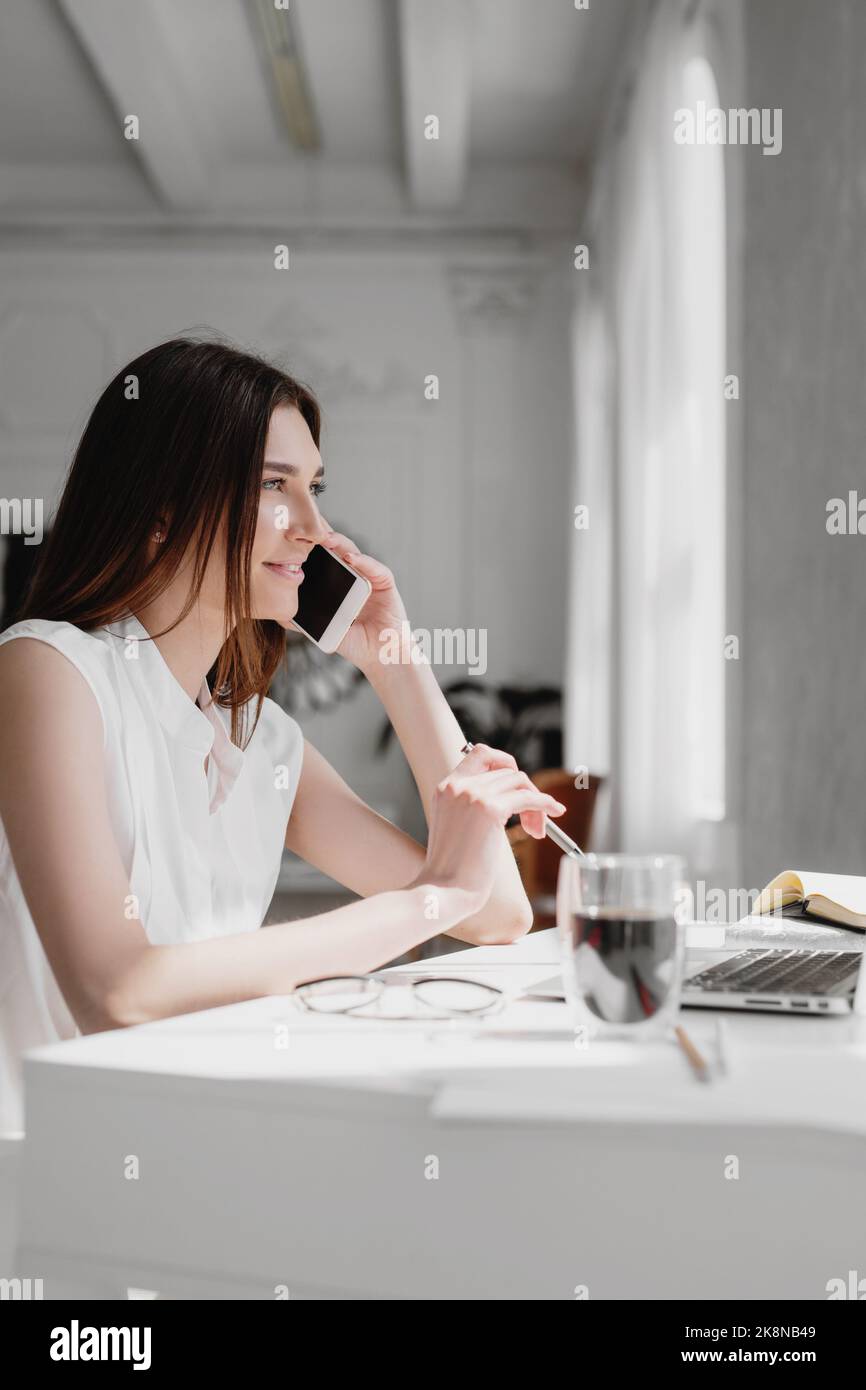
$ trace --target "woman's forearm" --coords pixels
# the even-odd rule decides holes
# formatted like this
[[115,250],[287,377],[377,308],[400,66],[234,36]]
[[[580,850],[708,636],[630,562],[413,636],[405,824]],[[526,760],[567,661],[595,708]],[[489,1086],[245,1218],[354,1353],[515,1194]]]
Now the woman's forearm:
[[[396,664],[375,663],[365,674],[381,700],[412,770],[428,823],[432,796],[436,785],[460,763],[465,737],[440,688],[432,668],[426,660]],[[484,907],[461,923],[458,929],[445,932],[464,941],[489,940],[492,929],[498,941],[508,942],[528,931],[532,923],[532,911],[524,890],[513,852],[504,829],[501,835],[500,867],[494,889]]]
[[460,888],[417,882],[398,890],[381,893],[310,918],[268,926],[257,931],[180,944],[143,946],[116,983],[102,1015],[87,1032],[129,1025],[276,994],[288,994],[301,982],[336,974],[363,974],[378,968],[461,920],[467,909],[467,896]]

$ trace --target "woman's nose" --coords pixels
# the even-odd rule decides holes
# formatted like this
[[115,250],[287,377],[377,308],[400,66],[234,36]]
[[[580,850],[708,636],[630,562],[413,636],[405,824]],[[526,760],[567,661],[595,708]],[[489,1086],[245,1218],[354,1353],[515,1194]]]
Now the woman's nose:
[[298,518],[297,533],[303,536],[313,544],[321,544],[326,540],[331,529],[314,504],[308,515]]

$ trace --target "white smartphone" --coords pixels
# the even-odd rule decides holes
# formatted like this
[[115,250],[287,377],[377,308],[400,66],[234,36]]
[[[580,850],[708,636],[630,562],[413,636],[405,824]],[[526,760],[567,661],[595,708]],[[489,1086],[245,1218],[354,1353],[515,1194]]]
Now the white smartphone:
[[303,579],[299,587],[298,609],[290,623],[325,653],[334,653],[371,593],[372,587],[369,581],[355,571],[335,554],[319,545],[315,545],[303,565]]

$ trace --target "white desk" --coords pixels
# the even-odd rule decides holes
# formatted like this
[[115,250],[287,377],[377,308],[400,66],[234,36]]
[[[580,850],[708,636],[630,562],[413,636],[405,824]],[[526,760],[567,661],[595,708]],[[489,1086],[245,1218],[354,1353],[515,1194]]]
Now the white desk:
[[[826,1280],[866,1269],[866,1020],[727,1014],[733,1072],[712,1086],[699,1084],[675,1044],[606,1043],[578,1051],[572,1041],[437,1038],[409,1024],[323,1019],[301,1014],[289,998],[269,998],[40,1049],[25,1059],[26,1117],[18,1275],[43,1278],[46,1296],[116,1297],[126,1285],[156,1289],[171,1297],[272,1298],[279,1284],[293,1297],[572,1298],[583,1284],[592,1298],[826,1298]],[[424,973],[483,970],[483,977],[515,987],[549,976],[558,959],[555,933],[544,931],[508,947],[478,949],[420,963]],[[519,1002],[484,1027],[568,1028],[566,1005]],[[690,1009],[682,1018],[697,1043],[710,1037],[714,1015]],[[138,1159],[138,1179],[124,1176],[131,1155]]]

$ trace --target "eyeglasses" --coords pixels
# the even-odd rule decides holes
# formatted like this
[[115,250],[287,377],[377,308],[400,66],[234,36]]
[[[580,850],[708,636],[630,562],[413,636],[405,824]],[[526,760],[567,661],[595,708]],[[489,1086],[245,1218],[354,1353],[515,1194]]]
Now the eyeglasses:
[[[358,1018],[409,1020],[451,1019],[492,1014],[502,1008],[507,997],[504,991],[491,984],[459,977],[382,975],[374,974],[329,977],[299,985],[293,993],[302,1008],[317,1014],[349,1014]],[[398,1010],[401,1005],[392,991],[409,991],[402,1000],[403,1013],[390,1008],[392,1001]]]

